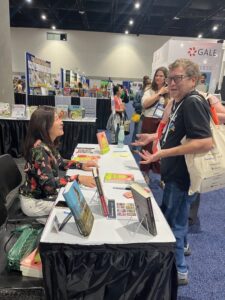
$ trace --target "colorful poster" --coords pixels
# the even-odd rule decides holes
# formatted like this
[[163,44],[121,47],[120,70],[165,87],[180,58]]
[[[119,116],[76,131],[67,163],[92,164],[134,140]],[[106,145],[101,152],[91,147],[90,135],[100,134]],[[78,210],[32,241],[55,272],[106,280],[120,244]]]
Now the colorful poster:
[[51,86],[51,63],[49,62],[36,57],[30,53],[26,52],[26,68],[27,88],[27,94],[42,94],[41,88],[47,88]]

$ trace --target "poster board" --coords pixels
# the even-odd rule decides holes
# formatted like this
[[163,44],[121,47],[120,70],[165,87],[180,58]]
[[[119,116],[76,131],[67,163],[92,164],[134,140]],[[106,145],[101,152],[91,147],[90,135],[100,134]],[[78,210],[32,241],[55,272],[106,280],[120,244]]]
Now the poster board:
[[47,88],[51,86],[51,63],[42,59],[39,58],[34,55],[27,52],[26,52],[25,56],[26,70],[26,80],[27,94],[41,94],[41,88]]

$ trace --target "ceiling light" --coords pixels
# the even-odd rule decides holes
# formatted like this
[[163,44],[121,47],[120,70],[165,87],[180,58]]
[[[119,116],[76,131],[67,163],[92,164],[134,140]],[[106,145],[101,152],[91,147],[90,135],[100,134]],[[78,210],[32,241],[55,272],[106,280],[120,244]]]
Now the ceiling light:
[[215,31],[218,29],[218,25],[214,25],[216,26],[213,26],[212,30]]
[[130,33],[129,32],[128,30],[125,30],[125,33],[126,35]]
[[33,1],[31,0],[26,0],[27,3],[31,3]]
[[176,20],[180,20],[180,17],[175,16],[173,19]]
[[198,34],[198,38],[202,38],[202,34]]
[[46,15],[42,14],[41,17],[44,21],[45,20],[47,19]]
[[79,14],[83,15],[84,13],[85,15],[85,11],[81,10],[80,9]]
[[140,2],[136,2],[134,6],[136,8],[134,9],[139,9],[140,7]]
[[134,22],[131,18],[129,21],[129,25],[133,25]]
[[54,30],[56,29],[56,26],[54,25],[53,24],[51,28],[53,29],[51,30]]

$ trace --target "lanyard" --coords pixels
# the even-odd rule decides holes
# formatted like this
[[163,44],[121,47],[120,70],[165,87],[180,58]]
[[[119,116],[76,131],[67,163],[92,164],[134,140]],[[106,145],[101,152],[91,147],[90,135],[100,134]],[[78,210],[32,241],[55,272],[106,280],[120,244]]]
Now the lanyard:
[[169,131],[170,125],[172,121],[175,121],[175,117],[176,117],[178,109],[179,109],[183,102],[182,100],[181,102],[177,107],[173,114],[170,116],[170,120],[168,124],[167,125],[166,131],[162,140],[162,145],[164,145],[166,141]]

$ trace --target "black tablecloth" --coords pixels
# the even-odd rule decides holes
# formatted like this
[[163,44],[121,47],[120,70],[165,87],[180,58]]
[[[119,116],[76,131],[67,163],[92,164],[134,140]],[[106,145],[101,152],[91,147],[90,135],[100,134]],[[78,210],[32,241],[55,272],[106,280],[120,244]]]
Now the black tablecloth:
[[177,273],[175,264],[174,247],[172,244],[138,244],[89,246],[40,243],[40,252],[43,265],[43,274],[44,278],[46,295],[48,300],[75,299],[91,300],[95,299],[102,300],[127,300],[137,299],[144,300],[171,300],[177,298]]
[[[111,101],[108,99],[100,98],[98,99],[97,100],[96,115],[97,121],[97,129],[106,129],[106,125],[109,117],[111,113]],[[29,95],[28,98],[28,105],[48,105],[55,106],[55,96],[47,96]],[[24,94],[16,93],[14,94],[15,98],[15,104],[25,104],[26,102],[25,97],[27,96]],[[74,105],[80,105],[80,98],[78,97],[71,97],[71,104]]]
[[[90,122],[82,122],[64,121],[64,134],[61,140],[60,148],[60,152],[63,158],[70,158],[73,153],[74,149],[78,143],[97,143],[96,133],[97,133],[96,123]],[[8,153],[14,157],[18,157],[22,156],[23,147],[23,143],[26,135],[29,121],[25,120],[14,120],[0,119],[0,155]]]

